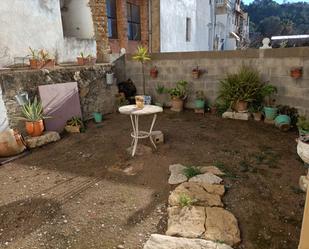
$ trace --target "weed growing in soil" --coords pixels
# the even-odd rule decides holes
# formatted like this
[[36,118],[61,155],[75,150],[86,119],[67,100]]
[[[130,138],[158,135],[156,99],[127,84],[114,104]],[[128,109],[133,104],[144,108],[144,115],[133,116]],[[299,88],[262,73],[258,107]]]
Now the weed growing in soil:
[[185,194],[181,194],[179,198],[179,203],[181,207],[188,207],[192,206],[192,204],[196,201],[192,199],[187,195]]
[[229,169],[226,167],[224,163],[219,161],[216,161],[213,163],[215,167],[219,168],[221,171],[225,173],[225,175],[223,176],[230,178],[238,178],[238,176]]
[[201,174],[201,172],[199,168],[193,166],[190,166],[186,167],[183,171],[184,175],[189,179],[197,175]]

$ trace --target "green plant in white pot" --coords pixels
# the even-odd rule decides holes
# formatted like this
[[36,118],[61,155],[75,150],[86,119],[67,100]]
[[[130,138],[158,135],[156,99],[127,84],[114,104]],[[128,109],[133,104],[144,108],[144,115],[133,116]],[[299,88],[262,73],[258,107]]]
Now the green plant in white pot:
[[[149,97],[150,97],[150,101],[151,103],[151,98],[150,96],[146,96],[146,88],[145,71],[145,63],[146,63],[152,59],[148,53],[148,49],[146,47],[140,46],[139,46],[136,53],[132,58],[132,59],[141,63],[142,73],[142,78],[143,94],[145,97],[143,98],[147,101],[149,101]],[[151,104],[149,103],[144,103],[147,104]]]

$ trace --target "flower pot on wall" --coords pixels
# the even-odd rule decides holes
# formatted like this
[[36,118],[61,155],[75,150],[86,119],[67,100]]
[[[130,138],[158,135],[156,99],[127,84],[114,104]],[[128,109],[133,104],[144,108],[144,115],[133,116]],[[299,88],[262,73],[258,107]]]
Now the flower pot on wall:
[[302,67],[299,67],[291,69],[290,74],[291,77],[295,79],[298,79],[302,77]]
[[150,76],[153,78],[157,78],[158,74],[158,69],[156,67],[152,67],[154,68],[151,68],[150,72]]
[[32,137],[36,137],[42,135],[42,134],[44,130],[44,125],[43,120],[38,120],[40,121],[27,121],[25,122],[26,128],[27,133]]
[[196,69],[192,70],[192,78],[194,79],[198,79],[200,75],[200,70],[194,70]]
[[183,100],[179,98],[174,98],[176,97],[172,98],[171,103],[171,110],[174,111],[179,112],[183,111],[184,104],[184,100]]
[[41,69],[43,66],[43,61],[38,59],[29,59],[30,67],[32,69]]

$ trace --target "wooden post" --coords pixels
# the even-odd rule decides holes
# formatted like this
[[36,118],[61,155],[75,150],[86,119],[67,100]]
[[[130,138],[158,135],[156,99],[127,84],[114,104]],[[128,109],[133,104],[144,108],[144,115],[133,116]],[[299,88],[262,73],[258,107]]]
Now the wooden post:
[[301,233],[299,246],[298,249],[309,249],[309,191],[307,190],[305,207],[304,210],[302,228]]

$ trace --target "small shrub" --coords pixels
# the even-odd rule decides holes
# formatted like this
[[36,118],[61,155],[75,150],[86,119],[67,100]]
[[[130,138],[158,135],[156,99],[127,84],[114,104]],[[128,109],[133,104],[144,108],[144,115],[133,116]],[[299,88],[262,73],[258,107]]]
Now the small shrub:
[[185,168],[183,172],[185,176],[189,179],[197,175],[201,174],[201,172],[199,168],[193,166],[189,166]]
[[185,194],[181,194],[179,198],[179,205],[182,207],[188,207],[192,206],[192,204],[196,201],[190,198],[192,197],[189,197],[189,196]]

